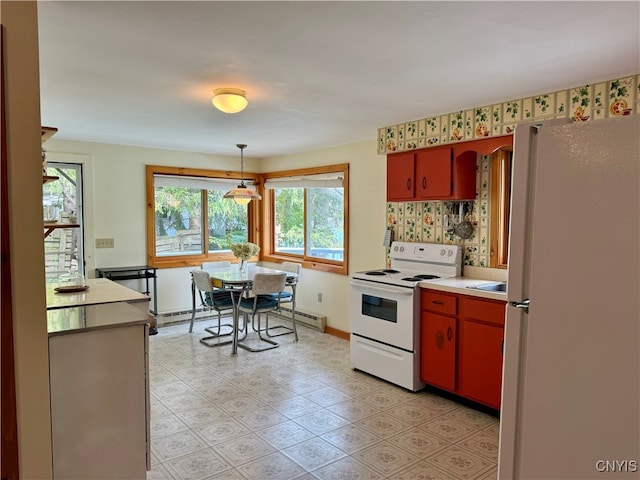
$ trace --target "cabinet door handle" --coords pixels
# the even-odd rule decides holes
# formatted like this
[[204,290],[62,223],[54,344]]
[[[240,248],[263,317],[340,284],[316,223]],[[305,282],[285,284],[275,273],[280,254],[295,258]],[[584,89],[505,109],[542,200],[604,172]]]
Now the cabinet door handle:
[[426,177],[423,177],[422,180],[422,188],[425,189],[426,189]]
[[452,338],[452,328],[449,326],[447,329],[447,338],[450,342]]
[[406,186],[407,184],[407,189],[408,191],[411,190],[411,178],[408,178],[407,181]]
[[504,340],[502,340],[501,345],[501,353],[503,356],[504,352]]
[[444,305],[444,302],[440,301],[432,301],[432,304],[438,305],[442,305],[440,306]]

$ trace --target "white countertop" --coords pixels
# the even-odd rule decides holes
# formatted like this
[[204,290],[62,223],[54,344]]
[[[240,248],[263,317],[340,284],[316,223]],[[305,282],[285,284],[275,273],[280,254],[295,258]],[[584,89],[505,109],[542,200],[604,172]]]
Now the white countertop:
[[62,285],[58,283],[48,283],[46,286],[46,296],[47,310],[79,306],[102,304],[116,302],[149,302],[150,297],[105,278],[87,279],[86,284],[89,288],[83,292],[65,293],[58,293],[54,289]]
[[479,290],[467,287],[477,286],[483,284],[494,283],[505,280],[490,280],[463,276],[459,277],[431,280],[427,280],[420,282],[420,287],[435,290],[446,292],[466,295],[480,297],[490,299],[506,301],[507,297],[506,292],[498,292]]
[[128,326],[150,323],[151,317],[148,313],[143,312],[138,308],[126,302],[114,302],[114,303],[80,306],[47,310],[47,327],[49,336],[68,334],[108,328]]

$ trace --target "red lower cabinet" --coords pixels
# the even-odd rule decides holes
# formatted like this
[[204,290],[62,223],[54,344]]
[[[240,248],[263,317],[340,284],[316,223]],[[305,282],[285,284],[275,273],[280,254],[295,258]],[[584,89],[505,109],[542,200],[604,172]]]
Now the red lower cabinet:
[[497,409],[500,409],[502,368],[503,328],[466,320],[463,323],[463,333],[461,345],[461,375],[462,395],[473,400]]
[[495,409],[499,409],[501,402],[502,358],[505,308],[507,302],[424,289],[421,296],[421,350],[420,354],[421,380],[427,384],[443,389]]
[[457,339],[455,318],[427,312],[423,314],[421,341],[421,377],[424,382],[451,391],[455,391],[456,385],[456,345]]

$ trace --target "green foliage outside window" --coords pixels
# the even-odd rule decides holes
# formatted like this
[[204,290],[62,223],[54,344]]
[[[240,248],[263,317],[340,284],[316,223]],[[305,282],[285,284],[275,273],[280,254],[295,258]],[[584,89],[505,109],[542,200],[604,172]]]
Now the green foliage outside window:
[[[167,255],[203,253],[204,249],[202,244],[203,224],[207,224],[208,252],[229,250],[231,243],[247,241],[247,207],[222,198],[225,192],[217,190],[203,190],[196,188],[163,186],[155,188],[155,212],[156,254],[161,255]],[[203,192],[207,192],[208,208],[206,213],[203,217],[202,208]]]
[[[344,188],[282,188],[275,191],[275,207],[276,251],[299,254],[306,254],[310,256],[342,259],[344,244],[343,232],[344,220]],[[305,230],[305,190],[307,195],[307,227]],[[309,240],[305,242],[305,231]]]

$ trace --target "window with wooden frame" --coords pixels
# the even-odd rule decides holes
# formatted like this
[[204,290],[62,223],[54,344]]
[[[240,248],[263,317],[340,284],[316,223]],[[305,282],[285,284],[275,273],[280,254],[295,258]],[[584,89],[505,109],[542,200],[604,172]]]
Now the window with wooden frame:
[[506,269],[508,261],[509,229],[511,189],[512,148],[501,148],[492,154],[491,163],[491,208],[490,257],[490,267]]
[[263,175],[264,183],[262,228],[264,232],[263,241],[263,260],[277,262],[288,260],[302,263],[305,268],[313,269],[346,275],[348,271],[349,179],[349,164],[340,164],[310,168],[267,173]]
[[[147,233],[147,250],[148,264],[157,267],[178,267],[199,265],[205,261],[225,260],[236,261],[229,247],[232,243],[249,241],[258,243],[256,202],[252,202],[247,205],[240,205],[231,200],[222,198],[225,192],[237,186],[240,177],[239,173],[212,170],[146,165]],[[255,183],[258,175],[244,173],[244,180],[247,185]]]

